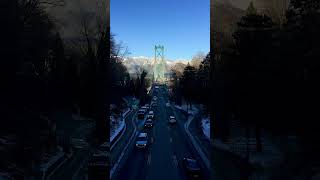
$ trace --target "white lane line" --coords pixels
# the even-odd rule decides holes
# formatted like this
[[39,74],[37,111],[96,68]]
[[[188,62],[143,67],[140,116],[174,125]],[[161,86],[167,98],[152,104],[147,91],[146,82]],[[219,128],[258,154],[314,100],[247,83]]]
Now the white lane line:
[[170,137],[170,143],[172,143],[173,139],[172,141],[172,137]]
[[195,117],[194,115],[192,118],[188,119],[188,120],[184,125],[185,131],[189,137],[189,139],[190,139],[193,146],[196,150],[198,153],[200,157],[203,161],[207,168],[210,169],[210,164],[209,160],[200,147],[198,143],[193,136],[189,130],[189,126],[191,122]]
[[151,143],[155,142],[154,141],[154,138],[152,136],[151,138]]
[[126,126],[126,119],[132,111],[131,109],[123,118],[124,122],[125,120],[124,128],[121,133],[121,134],[117,139],[112,145],[110,148],[111,151],[120,140],[122,136],[123,136],[125,132],[127,127]]
[[120,156],[116,162],[113,166],[110,171],[110,178],[111,180],[120,163],[124,156],[124,155],[127,151],[129,146],[132,142],[134,138],[134,137],[138,135],[137,129],[134,119],[135,121],[135,118],[137,113],[136,111],[132,119],[133,120],[131,120],[134,126],[134,130],[131,136],[129,141],[125,147],[124,148]]
[[151,163],[151,154],[148,154],[147,160],[147,164],[150,165]]
[[178,167],[178,163],[176,155],[173,155],[173,162],[175,167]]

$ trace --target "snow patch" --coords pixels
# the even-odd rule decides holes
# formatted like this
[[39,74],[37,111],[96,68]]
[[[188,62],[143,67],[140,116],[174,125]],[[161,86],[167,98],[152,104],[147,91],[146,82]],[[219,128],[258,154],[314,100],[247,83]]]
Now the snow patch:
[[203,118],[201,121],[201,124],[202,130],[205,136],[210,140],[210,121],[209,117],[205,117],[207,118]]
[[130,111],[130,108],[126,108],[128,109],[123,113],[122,112],[122,117],[125,118]]
[[123,119],[122,119],[111,129],[110,136],[110,143],[114,140],[117,135],[122,131],[125,126],[125,123]]

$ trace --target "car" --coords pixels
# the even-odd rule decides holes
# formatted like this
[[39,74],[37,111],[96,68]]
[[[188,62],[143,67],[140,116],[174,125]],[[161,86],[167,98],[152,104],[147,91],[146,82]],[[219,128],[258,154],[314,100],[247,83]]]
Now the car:
[[138,112],[137,115],[138,119],[144,119],[144,115],[146,115],[142,112]]
[[150,105],[149,104],[145,104],[146,109],[149,110],[150,109]]
[[199,165],[196,160],[191,158],[185,157],[182,161],[182,165],[188,176],[194,179],[196,179],[200,178],[201,173],[201,169]]
[[177,121],[175,117],[174,116],[170,116],[168,120],[169,123],[171,124],[175,124]]
[[151,128],[153,126],[153,122],[152,119],[147,119],[145,122],[144,127],[147,128]]
[[154,102],[150,105],[153,107],[157,107],[157,104],[158,103]]
[[148,137],[147,133],[143,132],[145,133],[140,133],[138,136],[137,140],[136,141],[136,147],[139,148],[146,148],[148,144]]
[[142,110],[144,110],[146,113],[148,111],[148,107],[147,106],[143,106],[139,109]]
[[155,86],[155,89],[159,89],[159,86]]
[[145,113],[146,112],[146,108],[140,108],[138,112]]
[[157,99],[157,97],[155,96],[153,96],[153,101],[156,101]]
[[154,115],[152,115],[148,114],[147,117],[147,119],[154,119]]
[[144,119],[145,114],[145,110],[141,109],[140,109],[137,114],[138,119]]
[[154,112],[153,111],[149,111],[148,116],[147,114],[147,119],[154,119]]

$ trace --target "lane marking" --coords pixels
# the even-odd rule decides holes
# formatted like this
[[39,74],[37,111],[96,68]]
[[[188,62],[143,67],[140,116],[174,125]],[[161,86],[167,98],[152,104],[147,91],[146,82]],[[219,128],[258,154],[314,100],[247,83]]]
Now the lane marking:
[[129,141],[123,149],[121,153],[119,158],[118,158],[110,171],[110,178],[111,180],[114,174],[117,170],[119,165],[125,154],[126,153],[127,153],[129,145],[132,144],[134,137],[136,137],[137,136],[139,132],[137,132],[137,127],[135,123],[135,119],[137,112],[138,111],[136,111],[133,116],[131,122],[133,123],[134,129],[134,130],[131,136]]
[[178,168],[178,163],[176,155],[173,155],[173,162],[176,168],[177,166]]
[[172,137],[170,137],[170,143],[172,143],[173,139],[172,141]]
[[151,138],[151,143],[155,142],[154,141],[154,138],[152,136]]
[[151,154],[148,154],[147,160],[147,164],[150,165],[151,163]]

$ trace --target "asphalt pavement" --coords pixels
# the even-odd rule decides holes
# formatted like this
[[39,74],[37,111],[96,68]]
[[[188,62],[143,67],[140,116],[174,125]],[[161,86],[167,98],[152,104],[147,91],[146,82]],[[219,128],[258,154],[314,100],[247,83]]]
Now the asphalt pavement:
[[[157,99],[158,106],[154,108],[155,115],[154,126],[150,129],[145,129],[141,128],[141,120],[136,120],[137,125],[139,130],[148,133],[149,137],[149,142],[151,142],[146,150],[136,149],[134,140],[130,144],[124,159],[123,165],[119,169],[118,173],[112,179],[119,180],[125,179],[128,180],[164,180],[184,180],[188,178],[181,165],[181,160],[185,157],[189,157],[201,160],[192,146],[183,128],[183,125],[185,121],[182,116],[177,117],[178,123],[174,125],[168,124],[168,119],[170,115],[174,115],[172,107],[165,106],[169,99],[166,91],[163,87],[153,92],[153,94],[159,98]],[[203,179],[210,179],[210,173],[200,161],[202,169]]]

